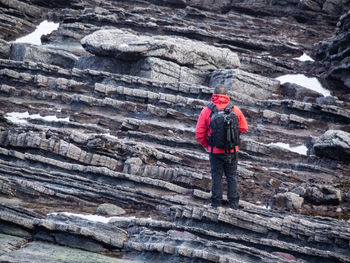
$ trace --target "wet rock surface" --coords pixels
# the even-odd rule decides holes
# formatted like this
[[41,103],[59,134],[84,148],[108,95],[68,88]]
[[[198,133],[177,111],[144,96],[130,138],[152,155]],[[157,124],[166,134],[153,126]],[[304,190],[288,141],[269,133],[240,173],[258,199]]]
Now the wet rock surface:
[[[282,85],[275,78],[283,74],[323,72],[318,65],[346,65],[346,44],[340,36],[347,35],[349,1],[215,1],[133,1],[87,1],[1,1],[1,21],[13,21],[10,25],[0,24],[0,239],[0,262],[39,262],[138,262],[274,262],[349,262],[350,225],[349,167],[350,98],[343,87],[340,92],[332,87],[330,97],[290,82]],[[211,182],[208,155],[195,140],[194,131],[199,112],[208,102],[214,88],[222,84],[228,88],[231,99],[247,117],[250,130],[241,136],[238,171],[241,210],[216,210],[205,208],[210,196]],[[35,28],[42,18],[61,23],[57,30],[43,37],[41,46],[9,42]],[[313,45],[326,39],[314,62],[296,60],[304,53],[311,54],[317,47]],[[331,38],[337,22],[336,40]],[[342,55],[335,55],[329,50],[338,50]],[[347,77],[346,69],[341,75]]]
[[76,263],[76,262],[99,263],[111,263],[132,262],[125,259],[121,260],[93,253],[71,248],[54,245],[49,243],[41,242],[29,242],[26,247],[19,250],[11,252],[1,256],[0,257],[1,262],[9,262],[13,263],[18,262],[30,262],[37,263],[46,262],[50,263],[59,262]]

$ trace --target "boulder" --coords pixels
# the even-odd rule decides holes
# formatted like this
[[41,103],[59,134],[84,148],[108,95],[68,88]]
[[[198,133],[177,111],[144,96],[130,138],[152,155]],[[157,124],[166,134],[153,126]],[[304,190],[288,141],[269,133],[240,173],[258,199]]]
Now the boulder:
[[349,1],[345,0],[325,0],[323,4],[322,11],[323,11],[328,14],[336,16],[342,14],[342,13],[344,10],[344,5],[348,4],[349,6]]
[[329,130],[318,138],[315,142],[313,148],[316,155],[322,157],[326,157],[332,159],[346,162],[350,162],[350,133],[344,131],[338,130]]
[[314,100],[321,97],[323,98],[323,94],[320,93],[296,84],[287,82],[281,85],[281,94],[286,97],[290,99],[294,99],[303,101],[307,101]]
[[97,209],[97,213],[102,215],[113,216],[117,216],[122,215],[126,213],[124,209],[115,205],[106,203],[99,205]]
[[11,52],[10,59],[17,61],[29,61],[38,63],[42,63],[54,65],[64,68],[73,68],[77,60],[76,56],[68,52],[60,50],[56,50],[40,46],[33,45],[24,43],[13,43],[11,47]]
[[[321,184],[317,184],[303,183],[299,185],[294,185],[294,187],[290,187],[286,190],[303,198],[304,198],[305,203],[316,205],[337,205],[345,199],[346,199],[346,194],[339,189],[331,185]],[[278,190],[283,190],[283,182]]]
[[220,68],[238,68],[240,64],[237,54],[226,48],[220,48],[180,37],[168,36],[154,36],[138,35],[117,29],[111,30],[99,30],[83,38],[81,41],[82,46],[88,51],[96,55],[113,57],[124,60],[138,61],[142,58],[149,57],[155,57],[174,62],[179,65],[202,70],[214,70]]
[[302,207],[304,200],[304,198],[294,193],[290,192],[285,192],[287,193],[280,193],[274,196],[273,199],[273,207],[285,210],[285,209],[290,210],[298,210]]
[[318,205],[338,205],[342,200],[342,195],[340,190],[330,185],[325,185],[313,184],[315,185],[308,186],[306,187],[304,196],[305,200],[313,204]]

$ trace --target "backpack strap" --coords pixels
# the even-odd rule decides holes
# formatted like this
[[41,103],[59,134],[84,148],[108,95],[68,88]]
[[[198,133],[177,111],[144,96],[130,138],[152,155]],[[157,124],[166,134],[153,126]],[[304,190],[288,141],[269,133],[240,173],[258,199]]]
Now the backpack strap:
[[[210,116],[209,114],[210,119],[215,111],[216,113],[218,110],[215,104],[211,101],[211,102],[207,104],[207,106],[211,111]],[[211,146],[211,153],[212,155],[213,151],[214,146]],[[210,133],[210,124],[208,128],[208,129]],[[212,133],[209,134],[212,135]]]
[[233,110],[234,106],[234,104],[230,101],[228,105],[226,106],[225,110],[228,109]]
[[217,107],[216,106],[213,102],[211,102],[207,104],[207,106],[211,111],[209,118],[210,117],[214,114],[213,113],[218,111]]
[[[225,111],[225,112],[228,111],[230,112],[233,111],[234,105],[231,101],[230,101],[228,105],[226,106]],[[225,149],[225,153],[228,159],[229,163],[233,162],[232,161],[232,159],[230,149]],[[233,150],[234,148],[234,153],[233,153],[237,161],[237,154],[238,156],[236,149],[236,145],[234,145]],[[230,133],[230,137],[232,132],[233,135],[233,127],[230,127],[228,132]],[[235,112],[233,112],[233,113],[237,116]]]

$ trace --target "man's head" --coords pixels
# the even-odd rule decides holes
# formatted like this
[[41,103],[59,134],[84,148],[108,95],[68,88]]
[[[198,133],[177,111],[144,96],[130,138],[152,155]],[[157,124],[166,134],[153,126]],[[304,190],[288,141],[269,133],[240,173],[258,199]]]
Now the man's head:
[[227,95],[227,91],[225,87],[222,85],[218,85],[220,86],[215,87],[214,91],[214,95],[215,94]]

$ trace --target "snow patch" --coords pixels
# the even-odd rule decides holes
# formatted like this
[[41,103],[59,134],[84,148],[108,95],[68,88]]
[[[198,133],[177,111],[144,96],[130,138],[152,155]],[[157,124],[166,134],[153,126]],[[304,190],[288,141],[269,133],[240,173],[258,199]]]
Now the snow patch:
[[293,152],[297,153],[301,155],[307,155],[307,150],[308,150],[306,146],[304,145],[300,145],[292,147],[288,144],[279,142],[277,143],[271,143],[267,145],[270,146],[275,146],[283,148]]
[[283,84],[288,82],[296,84],[323,94],[325,97],[331,95],[329,90],[326,89],[322,87],[321,83],[319,82],[317,78],[313,77],[306,77],[305,75],[301,74],[288,74],[276,78],[276,80],[278,80]]
[[41,45],[41,39],[40,39],[42,35],[50,34],[53,31],[58,29],[59,25],[59,23],[49,22],[46,20],[42,22],[36,27],[35,31],[23,37],[16,39],[15,42],[20,43],[27,43],[37,45]]
[[27,110],[27,112],[15,112],[7,113],[5,116],[5,118],[15,124],[26,124],[29,122],[26,120],[31,119],[42,120],[48,122],[69,122],[69,117],[63,118],[58,118],[55,116],[41,116],[38,114],[34,114],[30,115]]
[[314,61],[311,57],[304,53],[303,54],[303,55],[299,57],[295,58],[292,59],[298,60],[303,62],[308,61],[312,61],[312,62]]
[[90,214],[87,215],[83,214],[79,214],[67,212],[62,212],[58,213],[51,213],[47,215],[57,215],[61,214],[67,216],[72,216],[77,217],[88,220],[89,221],[105,223],[109,223],[109,222],[111,218],[109,218],[102,216]]

